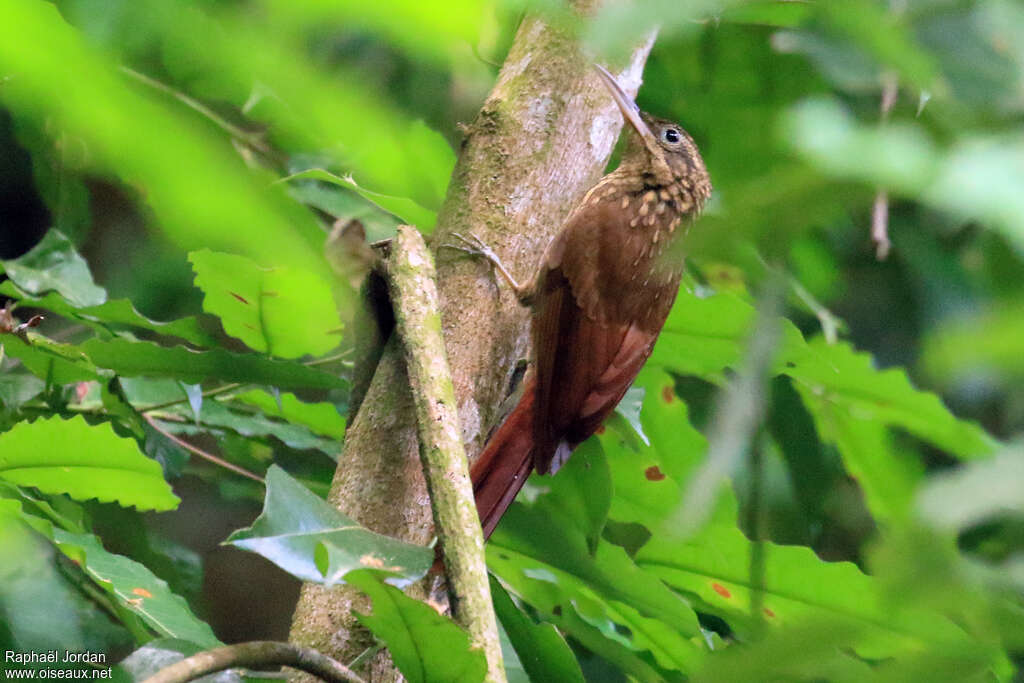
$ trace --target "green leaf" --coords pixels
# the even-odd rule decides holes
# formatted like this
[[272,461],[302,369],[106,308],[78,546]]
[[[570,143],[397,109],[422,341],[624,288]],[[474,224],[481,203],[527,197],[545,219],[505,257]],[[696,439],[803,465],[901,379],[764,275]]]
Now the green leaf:
[[[267,490],[264,509],[252,526],[232,533],[225,543],[262,555],[290,573],[304,580],[330,584],[339,583],[350,570],[365,568],[381,569],[396,576],[393,580],[404,585],[422,577],[433,563],[434,554],[431,549],[406,543],[371,532],[345,516],[297,482],[274,464],[266,474]],[[321,572],[314,558],[317,548],[322,545],[328,551],[328,572]]]
[[[193,433],[205,431],[204,427],[216,427],[228,429],[246,437],[262,437],[273,436],[292,448],[301,450],[316,449],[335,459],[339,457],[341,449],[341,440],[319,437],[300,424],[272,420],[260,413],[231,411],[224,403],[213,400],[205,402],[197,426],[192,422],[174,424],[166,423],[162,425],[170,431],[180,433]],[[193,416],[188,409],[176,411],[191,421]]]
[[160,466],[142,454],[134,440],[117,436],[109,424],[90,425],[80,416],[65,421],[56,416],[31,423],[19,423],[8,432],[0,435],[0,477],[16,484],[35,487],[46,493],[65,493],[77,500],[97,499],[103,502],[117,502],[124,506],[134,506],[140,510],[168,510],[176,508],[179,501],[163,478]]
[[281,182],[286,182],[296,180],[317,180],[340,186],[354,191],[384,210],[396,216],[404,222],[415,226],[426,234],[432,233],[437,217],[435,212],[425,208],[409,198],[386,195],[368,190],[360,186],[350,177],[341,177],[333,174],[323,169],[316,168],[303,171],[284,177]]
[[[506,522],[499,527],[488,545],[488,565],[513,592],[548,616],[572,603],[583,622],[599,630],[605,637],[635,652],[651,652],[660,667],[684,671],[691,670],[700,655],[700,648],[687,640],[701,634],[695,613],[686,602],[670,590],[653,574],[644,571],[633,562],[622,548],[600,539],[592,555],[582,528],[562,521],[558,503],[562,498],[555,493],[540,495],[532,505],[513,505],[506,514]],[[573,463],[584,460],[577,455],[556,476],[552,486]],[[571,630],[574,636],[584,637],[590,630],[585,628],[583,635]]]
[[[689,639],[700,631],[695,616],[682,601],[652,575],[637,571],[621,549],[606,543],[599,545],[599,553],[619,561],[602,562],[610,573],[620,569],[623,592],[611,589],[601,581],[587,580],[507,546],[500,539],[487,546],[488,565],[510,591],[537,610],[548,620],[595,652],[607,657],[643,680],[663,680],[666,676],[655,671],[692,671],[701,659],[702,647]],[[681,621],[666,613],[683,612]],[[660,609],[652,609],[652,603],[661,601]]]
[[641,371],[634,385],[643,389],[644,396],[640,414],[643,429],[650,435],[650,446],[640,445],[615,429],[609,429],[599,437],[607,458],[615,494],[612,498],[609,516],[616,521],[643,524],[651,533],[660,530],[665,521],[683,504],[682,486],[703,460],[707,447],[706,439],[690,424],[687,407],[676,395],[674,379],[659,368],[649,367]]
[[219,350],[198,352],[179,347],[162,347],[153,343],[117,339],[108,341],[92,339],[78,347],[99,367],[111,369],[118,374],[130,377],[142,376],[167,377],[194,384],[216,379],[220,381],[268,385],[284,388],[308,388],[329,389],[347,387],[345,380],[317,369],[294,362],[274,360],[252,354],[240,354]]
[[334,404],[328,403],[308,403],[300,400],[294,394],[284,393],[279,396],[279,402],[267,392],[260,390],[253,390],[236,395],[232,399],[259,407],[265,414],[282,418],[294,424],[304,425],[316,433],[338,439],[344,438],[346,425],[346,420],[339,413]]
[[368,595],[373,601],[373,614],[357,614],[360,622],[386,644],[397,667],[410,683],[476,683],[483,680],[487,670],[487,664],[482,650],[472,649],[469,635],[452,621],[441,615],[430,606],[406,596],[398,589],[381,582],[372,572],[356,571],[345,577],[346,581]]
[[203,309],[219,316],[226,332],[240,339],[254,350],[286,358],[295,358],[305,355],[320,356],[338,345],[341,324],[329,283],[316,272],[294,268],[263,268],[247,257],[214,252],[205,249],[188,254],[196,274],[195,283],[204,293]]
[[[964,632],[936,613],[900,609],[898,604],[888,600],[872,579],[848,562],[829,563],[820,560],[810,548],[766,543],[762,598],[763,619],[769,623],[786,626],[813,618],[853,624],[862,634],[852,645],[860,655],[871,658],[891,657],[912,652],[926,644],[931,647],[954,647],[966,641]],[[732,524],[712,524],[691,540],[680,541],[664,534],[656,535],[637,552],[636,561],[639,567],[661,578],[675,589],[696,599],[701,610],[720,615],[736,628],[751,624],[750,610],[753,593],[750,574],[752,543]]]
[[311,180],[304,181],[299,180],[288,184],[288,192],[290,196],[307,205],[318,209],[339,220],[358,220],[364,227],[368,243],[389,238],[396,234],[396,228],[400,221],[392,214],[382,210],[376,205],[362,198],[358,193],[333,185]]
[[793,379],[813,415],[841,414],[900,428],[961,458],[979,457],[992,453],[996,444],[978,425],[958,419],[945,407],[936,395],[913,388],[903,369],[876,370],[869,354],[856,352],[846,343],[828,344],[820,337],[807,342],[809,353],[784,372]]
[[565,640],[555,627],[550,624],[537,624],[517,608],[505,590],[492,575],[490,582],[495,611],[531,681],[557,681],[561,683],[583,683],[584,678],[576,659]]
[[173,593],[165,582],[157,577],[145,566],[126,557],[110,553],[104,549],[97,538],[90,534],[73,534],[60,529],[54,529],[54,542],[67,555],[78,562],[85,573],[98,585],[113,595],[121,605],[130,610],[161,635],[186,640],[208,648],[222,645],[209,626],[194,616],[184,599]]
[[9,277],[20,289],[33,295],[39,295],[55,290],[74,306],[95,306],[106,302],[106,291],[95,284],[85,261],[75,250],[70,240],[57,230],[50,230],[33,249],[18,259],[0,261],[0,265]]
[[208,347],[216,345],[216,340],[202,329],[197,319],[192,317],[166,322],[153,321],[140,314],[129,300],[123,299],[110,300],[98,306],[76,306],[54,291],[40,297],[31,296],[16,287],[11,281],[0,283],[0,294],[6,295],[34,308],[41,308],[71,319],[80,321],[91,326],[113,331],[123,328],[148,330],[163,335],[177,337],[196,345]]
[[98,379],[97,369],[77,347],[52,341],[39,335],[30,334],[28,344],[16,335],[8,334],[4,335],[0,334],[0,342],[6,355],[19,359],[31,373],[50,384],[64,385]]
[[326,26],[353,28],[362,31],[373,31],[384,41],[397,44],[410,52],[410,57],[416,59],[428,58],[447,65],[453,45],[478,41],[483,17],[479,3],[472,0],[456,0],[447,5],[444,12],[434,12],[425,7],[400,0],[386,0],[370,5],[354,5],[313,0],[272,0],[266,4],[273,18],[288,24],[295,23],[309,29],[322,29]]
[[[858,631],[856,625],[828,620],[812,620],[769,632],[761,641],[728,648],[705,660],[705,666],[693,678],[694,682],[709,683],[723,681],[812,681],[821,680],[833,683],[858,683],[875,680],[875,670],[867,663],[858,659],[846,650],[846,644],[857,639]],[[912,678],[905,680],[924,680]]]

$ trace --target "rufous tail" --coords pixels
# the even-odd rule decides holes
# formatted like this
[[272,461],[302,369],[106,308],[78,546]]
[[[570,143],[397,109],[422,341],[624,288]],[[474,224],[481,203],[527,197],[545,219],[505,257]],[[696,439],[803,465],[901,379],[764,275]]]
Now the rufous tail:
[[533,466],[534,433],[533,429],[535,388],[532,380],[527,380],[521,399],[496,432],[491,436],[484,449],[471,467],[471,476],[477,509],[483,529],[485,539],[489,538],[503,515],[523,486]]

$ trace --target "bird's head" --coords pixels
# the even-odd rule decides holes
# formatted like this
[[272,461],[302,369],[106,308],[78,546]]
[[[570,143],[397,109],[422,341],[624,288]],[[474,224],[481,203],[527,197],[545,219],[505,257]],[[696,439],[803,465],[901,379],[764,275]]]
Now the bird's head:
[[689,186],[699,194],[710,194],[710,184],[706,167],[695,142],[688,132],[679,124],[669,120],[656,117],[641,111],[634,101],[622,89],[614,77],[603,66],[595,65],[600,76],[627,122],[631,135],[623,156],[623,164],[636,165],[653,175],[654,184],[667,185],[682,183]]

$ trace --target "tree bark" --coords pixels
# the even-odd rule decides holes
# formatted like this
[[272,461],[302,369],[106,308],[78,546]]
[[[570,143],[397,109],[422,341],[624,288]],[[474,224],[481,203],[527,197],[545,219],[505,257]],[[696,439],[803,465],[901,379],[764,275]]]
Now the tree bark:
[[[492,246],[513,274],[524,280],[534,274],[544,248],[561,225],[569,209],[601,176],[623,123],[619,113],[571,36],[530,16],[523,21],[493,89],[475,120],[467,127],[434,240],[446,344],[466,452],[475,457],[493,425],[518,360],[529,357],[528,313],[494,277],[487,263],[452,250],[436,250],[451,232],[473,233]],[[329,501],[345,513],[375,531],[420,544],[429,543],[434,534],[431,510],[419,460],[416,421],[400,345],[393,336],[386,346],[362,405],[347,433],[345,449],[329,493]],[[352,610],[369,611],[368,601],[347,587],[329,589],[307,583],[304,587],[293,619],[291,641],[314,648],[345,663],[351,661],[373,643],[372,637],[355,621]],[[613,68],[625,90],[635,94],[654,36],[634,50],[625,69]],[[387,657],[377,656],[367,676],[374,682],[399,678]],[[598,3],[593,0],[578,0],[574,4],[581,13],[592,12]],[[422,585],[408,589],[414,597],[425,598],[430,587]]]

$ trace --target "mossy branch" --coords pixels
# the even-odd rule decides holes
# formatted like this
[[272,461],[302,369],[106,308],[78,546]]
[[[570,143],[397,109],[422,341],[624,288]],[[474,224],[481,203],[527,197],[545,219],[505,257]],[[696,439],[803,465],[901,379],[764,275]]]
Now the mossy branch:
[[407,372],[412,391],[419,436],[419,451],[430,497],[435,525],[440,541],[449,578],[454,616],[469,632],[474,644],[482,648],[487,658],[489,683],[504,683],[505,677],[495,615],[493,611],[484,555],[484,540],[479,522],[459,424],[453,385],[443,338],[433,259],[418,231],[411,226],[399,226],[388,264],[389,286],[395,312],[397,332],[404,348]]

